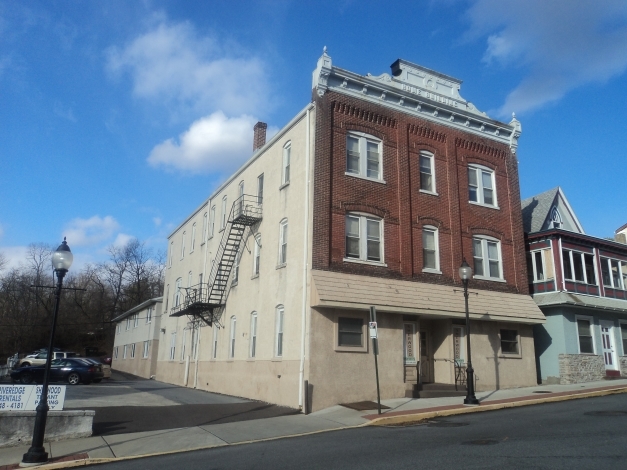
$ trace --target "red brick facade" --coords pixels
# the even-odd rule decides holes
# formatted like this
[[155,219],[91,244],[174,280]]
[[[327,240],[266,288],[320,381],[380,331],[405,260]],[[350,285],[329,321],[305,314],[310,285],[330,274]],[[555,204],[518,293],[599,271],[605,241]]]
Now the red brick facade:
[[[457,271],[464,257],[472,265],[472,235],[487,235],[500,240],[504,282],[471,279],[470,287],[528,294],[524,239],[521,212],[517,160],[506,145],[462,131],[436,124],[362,100],[328,90],[321,98],[314,92],[316,107],[316,152],[314,178],[313,268],[358,274],[453,285],[461,284]],[[344,262],[346,212],[357,211],[375,215],[384,219],[384,257],[387,267]],[[382,163],[384,184],[346,175],[346,136],[348,131],[364,132],[382,140]],[[498,209],[468,203],[468,163],[476,163],[494,169]],[[422,273],[422,228],[425,224],[439,228],[440,267],[442,274]],[[422,149],[434,153],[437,196],[420,192],[419,153]]]

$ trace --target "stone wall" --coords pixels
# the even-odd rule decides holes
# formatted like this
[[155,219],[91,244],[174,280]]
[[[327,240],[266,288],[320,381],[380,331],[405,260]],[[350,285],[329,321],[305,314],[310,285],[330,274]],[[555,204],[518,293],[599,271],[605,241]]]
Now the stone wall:
[[560,384],[569,384],[596,381],[603,380],[606,374],[603,357],[599,355],[571,354],[559,354]]
[[[57,441],[61,440],[88,437],[92,436],[92,427],[95,410],[69,410],[64,411],[48,411],[45,432],[45,442]],[[2,411],[0,415],[0,448],[27,444],[31,443],[35,421],[36,411]]]

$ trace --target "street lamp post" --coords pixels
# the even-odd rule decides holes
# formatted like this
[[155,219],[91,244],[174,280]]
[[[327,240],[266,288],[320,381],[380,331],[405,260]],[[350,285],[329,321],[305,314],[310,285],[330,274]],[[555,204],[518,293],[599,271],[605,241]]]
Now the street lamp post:
[[57,277],[57,284],[55,292],[55,304],[48,350],[41,394],[39,403],[36,409],[36,414],[31,447],[23,456],[21,467],[40,465],[48,461],[48,454],[43,446],[47,415],[49,410],[48,401],[48,390],[49,376],[53,351],[53,346],[60,301],[63,280],[71,265],[73,260],[73,256],[64,236],[64,240],[62,243],[52,255],[52,265]]
[[459,269],[459,274],[464,286],[465,310],[466,321],[467,347],[468,364],[467,369],[467,394],[464,400],[464,405],[478,405],[479,403],[475,395],[474,386],[474,371],[472,365],[471,355],[470,326],[468,300],[469,296],[468,289],[468,282],[472,275],[472,269],[468,264],[464,258],[461,266]]

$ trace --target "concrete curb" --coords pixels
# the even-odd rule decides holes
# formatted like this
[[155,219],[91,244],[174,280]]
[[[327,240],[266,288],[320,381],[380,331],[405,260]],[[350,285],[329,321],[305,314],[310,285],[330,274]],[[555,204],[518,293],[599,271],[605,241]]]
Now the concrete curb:
[[318,434],[328,432],[372,426],[381,426],[410,424],[437,417],[442,417],[481,412],[547,403],[557,402],[616,394],[627,393],[627,386],[589,392],[581,392],[565,395],[517,401],[472,407],[418,413],[414,413],[388,417],[377,418],[369,422],[361,424],[283,436],[231,443],[220,444],[189,449],[178,450],[131,456],[108,458],[93,458],[47,464],[30,468],[46,470],[53,470],[86,466],[143,458],[182,453],[208,449],[241,445]]
[[588,392],[582,392],[571,394],[558,396],[508,402],[504,403],[482,405],[446,410],[420,412],[389,417],[383,417],[372,420],[368,425],[375,426],[384,426],[406,424],[414,423],[437,417],[444,417],[465,414],[482,412],[540,404],[557,402],[623,393],[627,393],[627,387],[617,387],[619,388]]

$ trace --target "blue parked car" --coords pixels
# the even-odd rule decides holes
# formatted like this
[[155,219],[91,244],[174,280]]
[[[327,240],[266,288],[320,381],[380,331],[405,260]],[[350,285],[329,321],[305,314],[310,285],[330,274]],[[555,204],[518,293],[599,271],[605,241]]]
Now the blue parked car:
[[[99,383],[104,376],[101,365],[95,364],[79,358],[52,359],[49,380],[51,382],[66,382],[71,385],[76,385],[82,382],[88,384],[92,382]],[[24,384],[39,383],[43,383],[43,378],[45,370],[45,365],[22,367],[11,372],[11,377],[14,383],[16,382]]]

